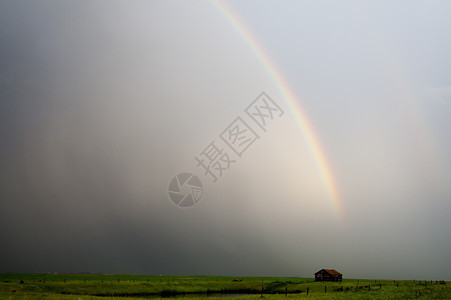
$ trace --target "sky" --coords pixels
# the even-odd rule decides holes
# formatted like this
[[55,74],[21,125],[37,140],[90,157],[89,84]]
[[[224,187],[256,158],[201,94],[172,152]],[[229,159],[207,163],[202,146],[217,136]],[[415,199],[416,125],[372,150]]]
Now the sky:
[[[338,269],[345,278],[451,280],[451,80],[451,3],[447,1],[140,1],[20,1],[0,1],[0,272],[29,272],[260,276],[286,276],[309,277],[322,268]],[[202,188],[193,206],[172,202],[173,181],[184,177],[184,172],[198,180],[196,184],[179,181],[181,196],[192,195],[201,182]]]

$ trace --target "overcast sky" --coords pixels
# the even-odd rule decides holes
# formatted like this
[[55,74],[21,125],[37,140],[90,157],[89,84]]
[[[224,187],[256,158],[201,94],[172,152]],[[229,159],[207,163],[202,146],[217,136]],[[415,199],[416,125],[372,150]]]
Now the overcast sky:
[[[451,280],[451,40],[451,1],[440,1],[186,1],[0,1],[0,272],[75,272],[159,274],[254,275],[310,277],[321,268],[336,268],[348,278],[366,278]],[[299,117],[287,98],[284,89],[257,54],[256,46],[284,78],[283,84],[292,91],[296,104],[302,108],[322,149],[338,196],[334,203],[306,135],[300,128]],[[200,201],[191,208],[178,208],[168,197],[168,186],[175,174],[191,172],[201,180],[204,189]],[[259,136],[240,157],[221,140],[220,135],[239,116]],[[213,140],[234,161],[215,182],[196,161]],[[263,131],[245,112],[246,108],[263,90],[284,113],[274,118]]]

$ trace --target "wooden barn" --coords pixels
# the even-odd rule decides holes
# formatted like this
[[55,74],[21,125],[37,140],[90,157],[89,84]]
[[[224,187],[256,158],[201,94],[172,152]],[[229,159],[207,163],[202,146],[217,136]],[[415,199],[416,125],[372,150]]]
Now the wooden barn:
[[321,269],[321,270],[315,273],[315,281],[333,281],[337,282],[342,281],[342,274],[339,272],[335,270],[327,269]]

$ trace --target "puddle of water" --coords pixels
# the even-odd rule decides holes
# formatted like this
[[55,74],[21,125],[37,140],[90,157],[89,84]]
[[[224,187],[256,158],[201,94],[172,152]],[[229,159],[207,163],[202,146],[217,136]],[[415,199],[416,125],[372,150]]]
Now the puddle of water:
[[257,294],[220,294],[214,297],[221,298],[231,298],[238,297],[253,296]]
[[177,298],[200,298],[198,297],[207,298],[217,299],[220,298],[233,298],[240,297],[253,296],[257,295],[257,294],[227,293],[190,293],[186,294],[181,294],[164,296],[160,296],[150,297],[151,298],[162,298],[166,299]]

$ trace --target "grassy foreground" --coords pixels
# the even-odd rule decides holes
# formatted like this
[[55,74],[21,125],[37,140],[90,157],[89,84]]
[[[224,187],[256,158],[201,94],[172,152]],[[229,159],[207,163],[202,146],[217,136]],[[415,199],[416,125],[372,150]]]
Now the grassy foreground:
[[261,299],[259,298],[274,299],[286,298],[297,299],[302,298],[319,299],[451,299],[451,290],[448,282],[375,280],[368,280],[346,279],[339,283],[325,283],[315,282],[310,278],[254,277],[177,276],[148,276],[126,275],[86,275],[78,274],[70,275],[48,274],[0,274],[0,299],[103,299],[118,298],[123,299],[166,298],[171,297],[196,299],[215,298],[224,298]]

